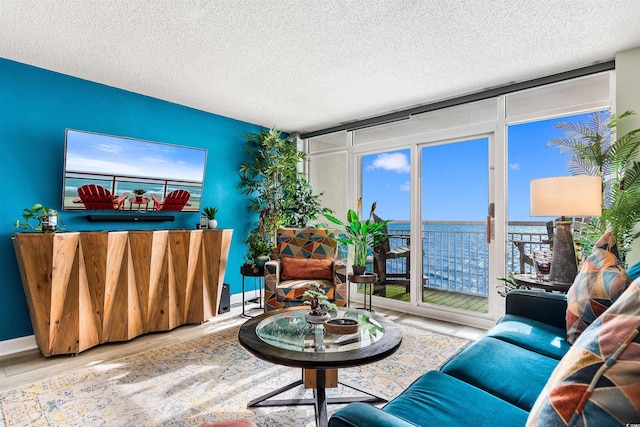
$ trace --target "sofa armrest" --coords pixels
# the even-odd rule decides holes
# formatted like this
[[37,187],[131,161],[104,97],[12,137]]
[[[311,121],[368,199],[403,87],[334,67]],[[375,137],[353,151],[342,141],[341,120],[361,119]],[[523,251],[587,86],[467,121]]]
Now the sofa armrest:
[[506,314],[511,314],[526,317],[556,327],[566,329],[566,318],[567,302],[566,295],[562,294],[527,290],[512,290],[506,294]]
[[338,307],[342,307],[346,305],[347,291],[348,293],[347,284],[347,267],[346,263],[342,260],[334,260],[333,267],[333,280],[335,288],[335,302]]
[[278,308],[277,305],[277,295],[276,291],[280,281],[281,264],[281,260],[270,260],[265,263],[264,271],[265,277],[265,291],[264,302],[265,312]]
[[362,426],[373,427],[377,426],[384,427],[415,427],[415,424],[409,422],[369,404],[360,402],[354,402],[339,410],[329,419],[329,427],[349,427]]

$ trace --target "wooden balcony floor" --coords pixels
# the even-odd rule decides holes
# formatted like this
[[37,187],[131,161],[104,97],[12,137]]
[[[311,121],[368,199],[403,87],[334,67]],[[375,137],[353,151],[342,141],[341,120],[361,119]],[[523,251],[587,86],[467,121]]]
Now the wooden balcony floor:
[[[470,295],[431,289],[423,289],[423,301],[427,303],[469,311],[484,313],[488,313],[488,298],[483,296]],[[404,285],[387,285],[386,290],[386,297],[403,301],[410,301],[410,295],[406,293]]]

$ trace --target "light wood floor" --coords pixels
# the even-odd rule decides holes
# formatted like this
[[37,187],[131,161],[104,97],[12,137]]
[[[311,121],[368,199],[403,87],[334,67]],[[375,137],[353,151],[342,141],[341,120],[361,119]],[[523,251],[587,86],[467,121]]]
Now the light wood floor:
[[[190,340],[223,329],[240,325],[246,321],[242,316],[242,306],[233,307],[229,312],[218,316],[200,325],[185,325],[168,332],[154,333],[138,337],[130,341],[121,343],[108,343],[87,350],[75,356],[65,355],[44,358],[37,349],[0,357],[0,391],[8,390],[23,385],[72,372],[87,367],[109,363],[122,357],[144,352],[177,342]],[[398,323],[473,340],[479,338],[485,331],[481,329],[440,321],[384,309],[376,309],[376,313],[381,314]],[[256,309],[247,310],[252,305],[247,305],[245,309],[247,314],[255,315],[261,312]]]

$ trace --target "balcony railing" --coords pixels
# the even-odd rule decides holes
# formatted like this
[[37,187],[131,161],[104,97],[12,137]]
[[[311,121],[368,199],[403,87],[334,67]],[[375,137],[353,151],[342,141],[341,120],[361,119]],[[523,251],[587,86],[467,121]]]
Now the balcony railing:
[[[424,222],[422,233],[422,282],[424,288],[477,296],[488,296],[490,279],[488,272],[488,258],[486,226],[483,222]],[[508,228],[507,271],[516,273],[533,271],[529,256],[537,250],[550,247],[545,222],[510,222]],[[391,248],[407,244],[410,232],[408,222],[394,222],[389,224],[389,242]],[[387,259],[387,272],[401,273],[406,271],[406,258]]]

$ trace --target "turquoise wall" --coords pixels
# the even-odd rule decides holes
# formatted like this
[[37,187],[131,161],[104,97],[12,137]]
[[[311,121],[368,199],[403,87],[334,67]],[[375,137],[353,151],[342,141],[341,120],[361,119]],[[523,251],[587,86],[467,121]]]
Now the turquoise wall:
[[[259,126],[200,111],[164,101],[33,67],[0,58],[0,174],[3,195],[0,210],[0,324],[0,341],[33,334],[29,315],[10,235],[16,230],[13,225],[24,209],[37,202],[61,210],[63,157],[65,129],[69,128],[208,149],[202,204],[221,207],[217,217],[219,228],[233,228],[234,232],[225,281],[230,284],[232,294],[241,292],[240,265],[244,262],[245,246],[242,242],[250,219],[246,209],[246,199],[236,191],[239,166],[244,159],[244,134],[262,130]],[[198,213],[175,213],[175,222],[147,223],[91,223],[86,220],[86,214],[62,211],[61,215],[68,230],[171,229],[194,228],[199,219]]]

